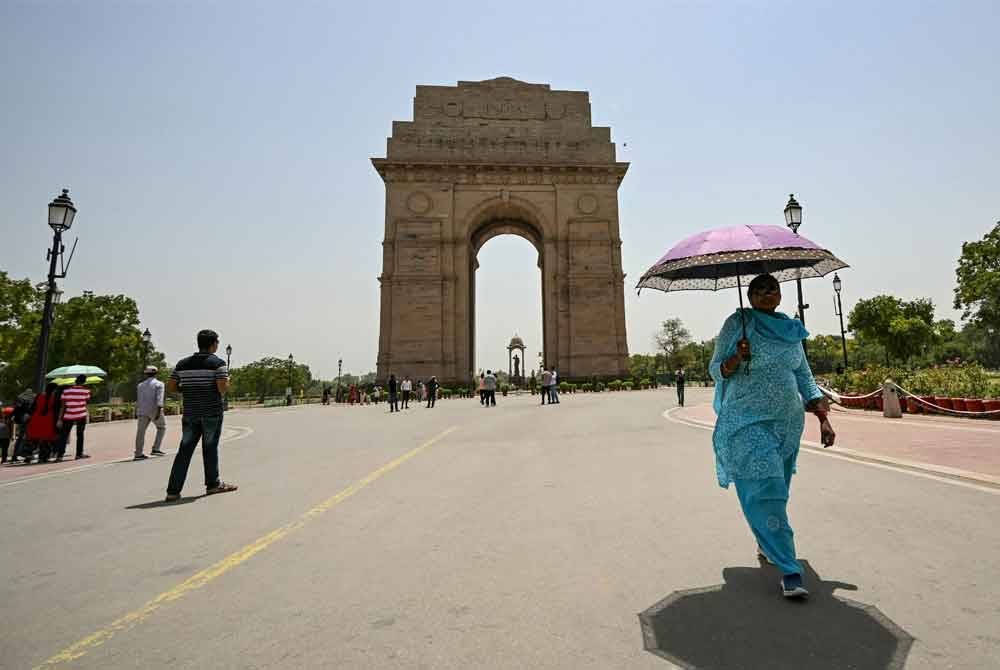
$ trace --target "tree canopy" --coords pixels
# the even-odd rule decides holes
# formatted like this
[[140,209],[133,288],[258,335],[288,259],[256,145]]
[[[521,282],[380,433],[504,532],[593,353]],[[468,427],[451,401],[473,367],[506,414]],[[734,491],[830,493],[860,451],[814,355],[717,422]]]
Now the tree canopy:
[[[108,372],[106,390],[131,399],[134,395],[134,386],[144,366],[144,346],[139,325],[139,309],[134,299],[124,295],[95,295],[86,291],[82,296],[74,297],[54,308],[47,363],[48,369],[79,363],[101,367]],[[23,390],[33,386],[46,285],[32,285],[29,280],[12,280],[6,272],[0,271],[0,350],[7,365],[0,375],[0,397],[7,401]],[[166,373],[163,354],[152,348],[147,359]]]
[[1000,221],[980,241],[963,243],[956,273],[957,284],[955,289],[954,308],[963,310],[963,320],[985,335],[981,354],[994,366],[1000,365]]

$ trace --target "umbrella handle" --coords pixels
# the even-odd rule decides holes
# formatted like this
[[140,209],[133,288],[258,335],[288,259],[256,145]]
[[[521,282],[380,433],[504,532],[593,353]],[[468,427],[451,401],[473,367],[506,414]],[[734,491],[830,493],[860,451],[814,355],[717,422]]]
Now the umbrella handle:
[[[742,339],[747,340],[744,307],[742,297],[742,291],[741,278],[739,274],[737,274],[738,295],[739,297],[742,332]],[[750,375],[750,361],[753,354],[746,356],[745,363],[745,374]]]

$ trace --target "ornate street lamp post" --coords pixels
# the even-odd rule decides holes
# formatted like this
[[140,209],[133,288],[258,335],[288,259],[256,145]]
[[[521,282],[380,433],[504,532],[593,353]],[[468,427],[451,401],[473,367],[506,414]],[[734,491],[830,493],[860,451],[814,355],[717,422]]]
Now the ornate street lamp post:
[[48,224],[54,232],[52,246],[47,252],[47,259],[49,263],[49,269],[41,329],[38,345],[35,386],[38,393],[43,390],[47,360],[47,353],[52,324],[54,301],[57,292],[56,279],[65,278],[68,267],[61,265],[61,272],[56,271],[57,260],[62,260],[65,248],[62,242],[62,234],[71,228],[77,211],[68,194],[68,189],[63,189],[61,195],[56,197],[48,206]]
[[[226,366],[231,378],[232,373],[231,368],[231,364],[232,346],[228,344],[225,350],[226,356]],[[223,399],[224,407],[224,411],[229,411],[228,398],[228,390]]]
[[293,355],[290,353],[288,357],[288,386],[286,396],[286,405],[292,405],[292,386],[293,382],[292,380],[294,360]]
[[343,361],[341,357],[338,361],[338,366],[337,385],[338,391],[341,387],[342,367]]
[[[786,225],[796,234],[802,222],[802,208],[795,199],[793,194],[790,194],[789,199],[784,210]],[[803,297],[801,278],[796,278],[798,301],[798,317],[802,324],[805,325],[805,310],[809,308],[809,304],[804,304]],[[804,352],[806,349],[806,341],[802,342]]]
[[833,286],[836,296],[836,313],[839,317],[842,342],[843,362],[845,371],[848,366],[848,358],[846,342],[846,332],[844,327],[843,312],[841,298],[842,282],[836,272],[833,281]]

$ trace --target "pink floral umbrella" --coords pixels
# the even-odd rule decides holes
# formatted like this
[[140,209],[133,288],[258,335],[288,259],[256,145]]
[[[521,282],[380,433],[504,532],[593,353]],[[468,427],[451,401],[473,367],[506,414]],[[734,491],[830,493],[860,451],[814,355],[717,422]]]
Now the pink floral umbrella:
[[650,288],[664,291],[695,290],[716,290],[741,286],[761,274],[770,273],[780,282],[804,278],[821,277],[848,265],[820,246],[782,226],[772,225],[743,225],[704,231],[688,238],[673,247],[642,276],[637,285],[637,289]]
[[[742,286],[760,274],[771,274],[780,282],[806,278],[819,277],[849,266],[825,249],[785,227],[774,225],[743,225],[710,230],[691,236],[673,247],[640,278],[636,289],[651,288],[667,292],[685,290],[716,290],[737,287],[741,308],[743,307]],[[745,320],[743,326],[745,338]]]

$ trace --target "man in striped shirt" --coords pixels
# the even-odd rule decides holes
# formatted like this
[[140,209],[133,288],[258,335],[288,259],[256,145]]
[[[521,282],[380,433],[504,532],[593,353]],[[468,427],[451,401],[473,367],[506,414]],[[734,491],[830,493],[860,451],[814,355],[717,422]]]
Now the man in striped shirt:
[[78,375],[75,380],[75,384],[61,393],[61,413],[56,426],[60,430],[56,459],[57,463],[63,459],[68,443],[70,431],[76,426],[76,459],[82,459],[89,458],[89,455],[84,453],[84,433],[88,418],[87,404],[91,396],[91,392],[85,385],[86,375]]
[[215,355],[219,344],[218,334],[211,330],[202,330],[197,334],[198,352],[178,362],[167,383],[166,390],[171,393],[181,392],[183,397],[182,439],[173,463],[167,488],[166,502],[178,501],[196,445],[201,441],[205,474],[206,495],[235,491],[238,486],[223,482],[219,477],[218,445],[221,436],[223,419],[223,396],[229,389],[229,374],[225,361]]

